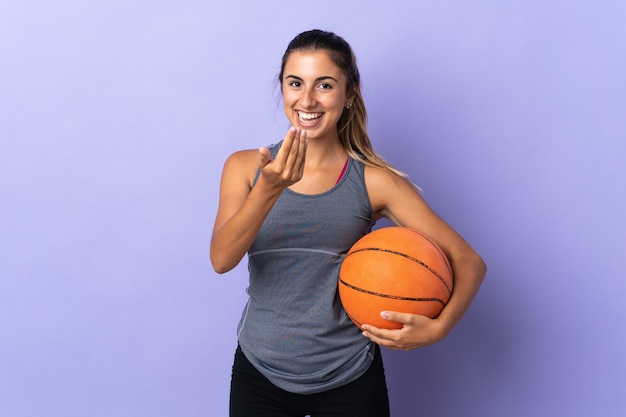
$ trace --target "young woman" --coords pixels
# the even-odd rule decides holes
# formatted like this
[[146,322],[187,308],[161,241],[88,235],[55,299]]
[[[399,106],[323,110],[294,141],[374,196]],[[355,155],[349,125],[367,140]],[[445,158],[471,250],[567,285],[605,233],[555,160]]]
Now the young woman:
[[[381,158],[372,148],[366,129],[366,110],[360,90],[360,78],[353,52],[345,40],[330,32],[312,30],[300,34],[291,41],[283,57],[279,78],[286,116],[292,126],[277,145],[233,153],[223,167],[219,204],[211,244],[211,260],[215,270],[222,274],[235,267],[247,252],[250,272],[249,298],[238,327],[238,342],[231,384],[230,416],[341,416],[378,417],[390,415],[387,392],[379,345],[393,349],[415,349],[441,341],[465,313],[479,288],[486,271],[485,264],[467,242],[430,209],[411,182]],[[398,225],[412,228],[430,237],[439,244],[450,260],[455,280],[454,291],[447,305],[436,319],[393,311],[380,312],[385,319],[404,324],[400,330],[379,329],[367,324],[359,330],[345,314],[337,293],[337,277],[342,260],[349,248],[383,216]]]

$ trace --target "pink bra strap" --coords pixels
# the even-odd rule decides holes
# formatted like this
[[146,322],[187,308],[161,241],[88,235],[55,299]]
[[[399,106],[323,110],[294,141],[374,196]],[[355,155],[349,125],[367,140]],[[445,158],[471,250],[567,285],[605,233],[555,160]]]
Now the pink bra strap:
[[336,185],[341,180],[347,168],[349,160],[349,156],[345,163],[341,172],[336,182]]

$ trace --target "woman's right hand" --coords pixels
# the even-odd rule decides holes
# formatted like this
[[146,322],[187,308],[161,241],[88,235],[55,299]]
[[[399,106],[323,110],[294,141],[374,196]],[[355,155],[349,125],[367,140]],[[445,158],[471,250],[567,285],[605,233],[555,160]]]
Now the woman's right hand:
[[261,171],[261,177],[267,185],[274,186],[281,190],[299,181],[302,177],[304,170],[304,164],[306,156],[307,141],[306,138],[306,131],[295,127],[291,127],[285,136],[282,145],[275,158],[271,159],[270,150],[266,147],[259,148],[258,164]]

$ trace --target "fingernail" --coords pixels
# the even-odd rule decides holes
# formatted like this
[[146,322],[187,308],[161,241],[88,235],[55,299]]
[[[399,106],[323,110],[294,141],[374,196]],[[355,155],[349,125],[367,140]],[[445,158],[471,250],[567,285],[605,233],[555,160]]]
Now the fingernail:
[[387,311],[382,311],[380,314],[381,317],[386,319],[387,317],[388,319],[388,315],[389,315]]

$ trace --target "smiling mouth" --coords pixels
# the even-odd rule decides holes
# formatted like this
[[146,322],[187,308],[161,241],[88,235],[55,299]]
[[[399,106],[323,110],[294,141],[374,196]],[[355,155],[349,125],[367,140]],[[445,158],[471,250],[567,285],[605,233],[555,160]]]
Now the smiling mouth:
[[300,111],[296,111],[297,114],[300,121],[304,123],[310,123],[315,121],[322,117],[323,113],[319,112],[315,113],[308,113]]

